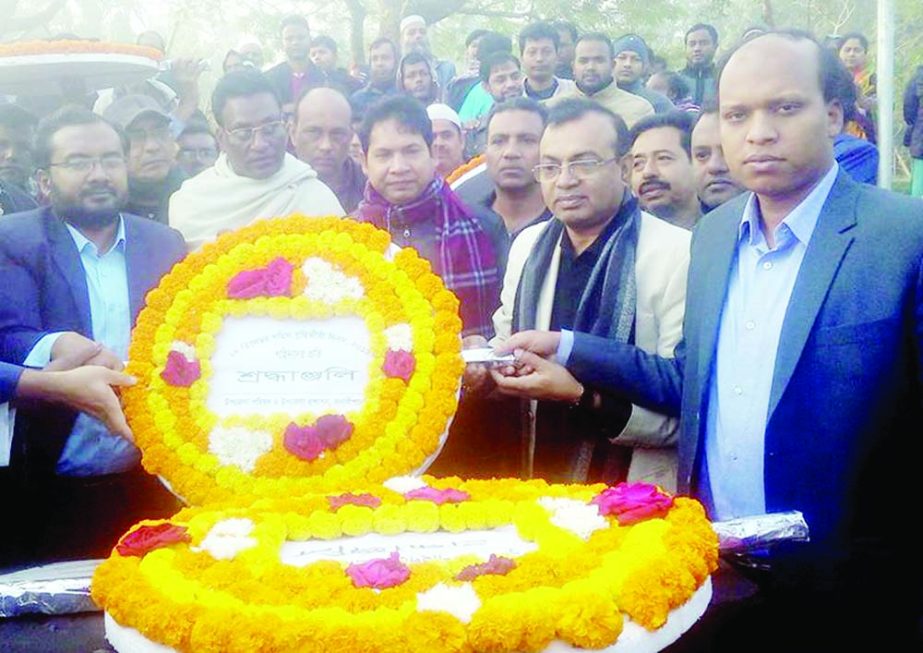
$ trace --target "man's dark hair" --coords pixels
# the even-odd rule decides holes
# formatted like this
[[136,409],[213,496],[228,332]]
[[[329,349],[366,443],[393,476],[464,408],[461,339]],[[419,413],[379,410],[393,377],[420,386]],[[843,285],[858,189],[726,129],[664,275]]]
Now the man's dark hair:
[[295,14],[286,16],[281,20],[280,27],[280,32],[284,30],[285,27],[301,27],[308,31],[310,31],[309,25],[307,19],[303,16]]
[[658,74],[663,76],[667,84],[667,96],[673,101],[678,101],[690,96],[691,92],[690,86],[683,77],[674,71],[663,71]]
[[481,81],[486,85],[494,68],[505,64],[511,62],[515,64],[517,68],[521,70],[520,60],[508,52],[496,52],[491,54],[485,59],[480,61],[479,70],[479,76]]
[[684,38],[684,45],[688,40],[688,36],[694,32],[703,30],[709,33],[715,46],[718,46],[718,33],[715,27],[706,23],[697,23],[686,31]]
[[337,53],[337,44],[330,36],[324,35],[318,35],[311,40],[310,47],[323,47],[335,54]]
[[391,47],[394,58],[396,63],[398,56],[398,48],[394,41],[387,37],[382,36],[373,40],[369,46],[369,54],[373,50],[383,45],[387,45]]
[[861,32],[849,32],[840,37],[841,41],[838,50],[842,50],[842,49],[848,41],[854,39],[859,41],[865,51],[867,52],[869,48],[869,41]]
[[515,97],[494,105],[489,112],[486,124],[488,131],[490,124],[495,116],[502,113],[514,111],[524,111],[533,113],[541,118],[543,129],[548,121],[548,110],[540,103],[528,97]]
[[552,25],[558,32],[567,31],[571,36],[572,42],[576,43],[579,36],[577,28],[572,22],[560,20],[562,21],[555,21]]
[[110,126],[119,137],[123,152],[127,154],[129,145],[124,132],[115,125],[101,116],[83,107],[76,105],[65,105],[39,122],[35,135],[33,153],[36,169],[48,169],[51,162],[53,145],[52,141],[55,134],[66,127],[101,124]]
[[631,128],[629,135],[629,145],[627,149],[630,150],[640,135],[650,130],[667,127],[676,129],[680,135],[680,144],[691,161],[691,135],[694,119],[688,112],[674,110],[665,113],[649,115],[642,118]]
[[10,130],[15,131],[34,128],[38,122],[38,118],[31,112],[15,104],[8,103],[6,104],[0,104],[0,127],[4,127]]
[[477,54],[478,60],[483,61],[492,54],[500,52],[512,53],[512,42],[509,37],[490,30],[483,35],[478,45]]
[[610,54],[610,59],[614,59],[615,55],[613,44],[609,36],[600,32],[591,32],[583,34],[579,37],[575,45],[584,42],[600,42],[606,45]]
[[199,134],[206,134],[210,136],[214,139],[215,137],[212,131],[204,120],[197,120],[193,119],[188,122],[177,138],[181,138],[184,136]]
[[693,130],[704,115],[717,115],[719,111],[719,107],[715,101],[709,100],[710,101],[704,102],[693,124]]
[[718,87],[719,105],[720,103],[720,80],[728,63],[741,47],[767,37],[775,36],[794,41],[808,40],[818,48],[819,82],[825,103],[842,98],[840,86],[843,72],[845,68],[835,52],[827,48],[822,47],[813,34],[807,31],[796,29],[769,30],[764,34],[736,44],[727,52],[723,55],[718,63],[716,75],[716,83]]
[[237,56],[242,58],[240,53],[236,49],[231,49],[227,51],[227,52],[223,60],[222,65],[222,70],[224,73],[228,73],[228,60],[233,56]]
[[468,47],[472,42],[488,33],[489,30],[479,28],[471,31],[468,35],[465,40],[465,46]]
[[535,41],[542,40],[551,40],[556,52],[560,45],[560,37],[558,31],[549,22],[540,21],[528,25],[521,30],[518,37],[520,55],[522,55],[527,41],[531,40]]
[[358,130],[358,134],[364,152],[368,153],[370,144],[370,136],[375,125],[392,119],[411,133],[420,135],[428,147],[431,147],[433,140],[432,123],[423,105],[412,97],[405,95],[399,95],[386,98],[371,105],[368,109]]
[[257,95],[266,93],[272,96],[279,105],[281,110],[281,102],[273,86],[263,74],[255,70],[243,70],[239,71],[233,71],[220,78],[213,92],[211,101],[214,117],[219,126],[224,127],[223,111],[228,101],[233,98]]
[[629,131],[624,120],[618,115],[596,102],[585,98],[568,98],[559,102],[549,111],[546,128],[576,121],[590,114],[599,114],[610,120],[616,134],[616,140],[612,147],[620,158],[628,152]]

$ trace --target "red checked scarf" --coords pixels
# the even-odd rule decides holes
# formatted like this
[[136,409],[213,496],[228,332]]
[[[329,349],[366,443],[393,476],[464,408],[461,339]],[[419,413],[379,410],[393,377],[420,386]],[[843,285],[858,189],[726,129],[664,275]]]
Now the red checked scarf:
[[439,275],[447,287],[455,293],[460,302],[460,314],[463,324],[463,335],[482,335],[489,338],[493,335],[492,315],[499,304],[500,280],[495,254],[491,241],[476,219],[442,179],[437,176],[418,198],[404,205],[394,206],[367,183],[364,197],[357,210],[357,221],[370,223],[381,229],[389,229],[392,211],[400,210],[401,220],[411,223],[436,220],[437,254],[430,261],[435,273]]

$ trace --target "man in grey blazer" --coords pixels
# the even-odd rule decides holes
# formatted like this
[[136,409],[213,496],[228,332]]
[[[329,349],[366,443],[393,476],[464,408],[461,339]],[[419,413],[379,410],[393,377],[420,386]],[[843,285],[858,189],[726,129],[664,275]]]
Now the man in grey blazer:
[[[759,596],[735,608],[734,619],[724,621],[710,650],[740,650],[756,642],[778,650],[844,650],[874,641],[878,650],[912,650],[920,643],[923,565],[909,531],[918,514],[916,500],[923,428],[923,202],[854,183],[834,163],[832,144],[844,114],[836,99],[838,84],[849,83],[843,68],[806,33],[778,32],[754,38],[730,52],[718,76],[722,145],[732,173],[750,191],[704,217],[693,237],[683,338],[673,360],[651,356],[631,346],[584,334],[526,333],[512,337],[503,348],[519,350],[521,369],[506,383],[538,387],[547,395],[565,397],[571,378],[617,392],[639,405],[681,416],[679,487],[700,497],[713,517],[720,519],[788,510],[802,510],[811,529],[811,543],[774,548],[733,562],[760,585]],[[536,356],[557,354],[567,368]]]

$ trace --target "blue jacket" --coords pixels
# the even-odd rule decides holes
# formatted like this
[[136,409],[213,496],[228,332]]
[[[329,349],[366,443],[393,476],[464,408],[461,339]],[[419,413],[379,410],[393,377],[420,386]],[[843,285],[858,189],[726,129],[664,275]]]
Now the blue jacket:
[[[922,565],[916,553],[901,554],[907,546],[905,522],[914,515],[923,442],[923,201],[858,184],[841,170],[821,213],[798,276],[782,328],[772,386],[765,437],[765,483],[767,511],[801,510],[810,524],[812,544],[779,552],[801,562],[791,567],[793,575],[820,568],[834,584],[843,568],[861,560],[906,578],[900,582],[917,589]],[[697,492],[719,324],[737,245],[738,227],[749,192],[716,209],[702,220],[693,237],[683,338],[674,360],[650,356],[632,347],[577,333],[568,366],[578,379],[624,395],[636,404],[681,416],[679,487],[686,492]]]
[[[85,275],[76,246],[67,228],[47,207],[2,218],[0,224],[0,360],[19,365],[39,340],[48,333],[60,331],[75,331],[89,338],[93,337],[88,293]],[[126,239],[126,261],[132,322],[136,319],[148,291],[157,286],[162,276],[187,253],[185,243],[179,232],[153,221],[123,213]],[[43,464],[54,464],[71,429],[75,413],[61,408],[30,415],[24,413],[18,418],[13,450],[14,462],[20,437],[31,439],[30,433],[35,429],[35,439]]]

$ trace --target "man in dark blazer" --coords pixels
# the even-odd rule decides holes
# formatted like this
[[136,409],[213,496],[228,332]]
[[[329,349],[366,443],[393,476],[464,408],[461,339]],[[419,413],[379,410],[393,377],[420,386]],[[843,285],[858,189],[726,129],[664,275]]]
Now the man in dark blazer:
[[[111,124],[85,109],[67,106],[43,121],[35,138],[39,185],[51,199],[51,206],[4,218],[0,225],[0,361],[41,368],[99,341],[103,346],[87,363],[119,370],[127,359],[130,330],[144,302],[144,297],[186,252],[181,234],[163,225],[121,212],[127,199],[126,141]],[[10,462],[14,482],[20,483],[19,514],[11,518],[9,532],[23,541],[22,560],[105,555],[122,531],[139,518],[167,514],[177,506],[170,496],[139,468],[140,455],[132,443],[85,414],[63,409],[21,407],[18,412]],[[3,553],[11,556],[10,538],[4,542]]]
[[[923,566],[913,537],[923,436],[923,202],[855,183],[834,164],[832,142],[842,123],[842,108],[835,99],[845,71],[805,33],[785,32],[757,37],[729,53],[719,76],[722,144],[733,174],[749,191],[706,216],[693,236],[683,340],[673,360],[647,355],[635,347],[581,334],[532,333],[512,338],[503,349],[527,349],[518,356],[527,373],[509,377],[511,386],[531,385],[550,397],[576,399],[585,382],[623,395],[637,405],[681,416],[679,488],[697,495],[716,519],[800,509],[811,528],[811,543],[783,546],[732,561],[759,585],[759,596],[734,608],[734,619],[723,621],[710,650],[745,650],[756,643],[768,650],[842,650],[873,641],[882,650],[919,650]],[[530,351],[565,359],[567,368],[540,358]]]

